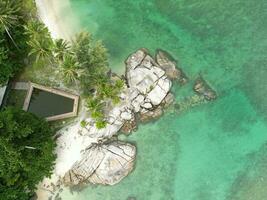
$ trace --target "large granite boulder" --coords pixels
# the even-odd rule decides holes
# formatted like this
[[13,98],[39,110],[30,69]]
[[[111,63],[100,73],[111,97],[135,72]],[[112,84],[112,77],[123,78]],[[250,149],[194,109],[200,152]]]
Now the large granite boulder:
[[147,54],[147,50],[145,49],[141,49],[139,50],[133,54],[132,54],[127,58],[126,62],[125,62],[127,66],[129,66],[134,69],[136,67],[141,63]]
[[185,84],[187,82],[187,78],[181,69],[177,67],[177,64],[175,60],[166,52],[162,50],[157,50],[155,58],[156,61],[161,68],[162,69],[166,72],[167,77],[171,79],[171,80],[178,79],[178,80],[181,84]]
[[150,109],[151,108],[159,105],[168,94],[172,85],[171,81],[168,78],[165,74],[165,71],[160,68],[149,54],[143,49],[141,49],[130,55],[126,61],[127,68],[126,72],[126,76],[128,83],[129,88],[136,89],[139,93],[136,97],[132,102],[133,107],[135,112],[140,112],[141,107]]
[[122,179],[128,175],[133,169],[136,152],[136,147],[130,144],[118,141],[114,141],[106,144],[94,144],[83,153],[81,160],[75,163],[71,170],[66,173],[63,179],[64,185],[75,185],[89,182],[95,184],[109,185],[113,185],[117,183]]

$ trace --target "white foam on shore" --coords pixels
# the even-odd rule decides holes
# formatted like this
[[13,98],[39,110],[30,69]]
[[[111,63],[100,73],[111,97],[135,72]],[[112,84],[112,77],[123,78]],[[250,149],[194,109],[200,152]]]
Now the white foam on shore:
[[78,21],[73,11],[72,10],[71,5],[69,0],[35,0],[38,12],[38,14],[40,18],[48,28],[53,38],[61,38],[70,41],[73,36],[76,33],[81,29]]

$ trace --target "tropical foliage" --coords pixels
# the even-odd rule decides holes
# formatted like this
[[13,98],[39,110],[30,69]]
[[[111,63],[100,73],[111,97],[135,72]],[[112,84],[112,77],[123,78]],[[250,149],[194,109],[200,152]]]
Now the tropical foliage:
[[119,102],[118,94],[123,86],[123,81],[119,80],[112,80],[108,65],[108,57],[106,49],[100,41],[96,41],[89,32],[82,32],[75,37],[71,44],[61,39],[53,41],[46,26],[36,18],[34,9],[29,0],[19,0],[15,2],[10,0],[4,0],[0,2],[0,60],[0,84],[4,84],[9,78],[14,76],[18,72],[31,63],[41,63],[59,67],[59,71],[65,83],[69,86],[73,84],[80,88],[84,97],[89,98],[88,102],[95,98],[101,103],[101,109],[95,109],[89,108],[99,127],[105,127],[105,117],[103,113],[105,103],[109,98],[114,104]]
[[0,162],[0,199],[11,200],[28,200],[33,194],[37,184],[42,180],[44,176],[49,176],[53,167],[55,156],[53,152],[56,143],[52,139],[53,134],[47,122],[42,119],[40,119],[34,115],[18,109],[10,107],[0,113],[0,155],[1,153]]
[[68,54],[65,54],[63,57],[62,61],[60,65],[60,70],[63,76],[65,81],[68,83],[70,83],[77,82],[79,78],[82,74],[83,72],[83,68],[82,70],[78,61],[72,56]]
[[11,34],[12,28],[13,26],[17,26],[19,22],[20,15],[18,15],[19,11],[20,11],[19,4],[17,4],[13,1],[7,1],[3,0],[5,1],[1,1],[0,6],[1,10],[0,13],[0,17],[1,29],[5,30],[4,31],[12,41],[16,46],[16,44]]
[[25,30],[25,34],[28,36],[29,40],[27,41],[30,51],[28,55],[30,56],[34,56],[36,62],[42,61],[48,59],[51,63],[52,55],[52,51],[54,47],[54,44],[49,32],[46,26],[38,20],[37,19],[33,19],[28,22],[26,26],[24,26]]
[[83,94],[87,99],[87,106],[91,113],[92,118],[96,119],[96,128],[104,128],[106,125],[104,110],[104,107],[110,98],[114,104],[119,102],[118,94],[124,85],[123,81],[119,79],[115,81],[111,78],[111,74],[109,70],[108,65],[107,52],[103,45],[100,41],[94,41],[93,37],[89,33],[83,32],[76,36],[72,51],[73,51],[75,57],[81,62],[81,67],[85,70],[80,78],[80,82]]
[[62,61],[63,61],[63,59],[66,54],[70,53],[70,46],[68,42],[62,39],[56,39],[55,41],[54,50],[53,48],[55,58],[58,63]]
[[83,95],[87,100],[87,106],[91,113],[92,118],[96,119],[96,124],[97,128],[104,128],[106,124],[104,112],[104,107],[109,98],[115,104],[119,102],[118,94],[124,85],[124,82],[120,79],[112,80],[108,65],[108,58],[106,49],[100,41],[96,41],[89,32],[82,32],[77,34],[71,45],[67,42],[63,40],[59,40],[55,41],[54,50],[53,54],[54,54],[58,63],[62,77],[68,85],[74,83],[80,87]]
[[5,84],[7,80],[15,75],[18,71],[22,70],[25,65],[25,63],[29,50],[27,43],[29,41],[29,37],[24,34],[25,30],[24,27],[32,17],[29,13],[35,15],[35,10],[32,4],[29,0],[19,0],[15,1],[11,0],[1,0],[0,3],[0,70],[0,85]]

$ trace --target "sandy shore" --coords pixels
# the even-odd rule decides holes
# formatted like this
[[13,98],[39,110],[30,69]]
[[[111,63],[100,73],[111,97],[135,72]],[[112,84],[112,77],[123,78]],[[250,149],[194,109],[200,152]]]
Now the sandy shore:
[[35,0],[36,2],[39,17],[43,21],[50,31],[53,38],[62,38],[67,40],[71,40],[72,36],[80,30],[80,27],[79,22],[75,16],[71,8],[71,6],[69,0]]
[[57,132],[58,135],[62,135],[57,139],[57,146],[54,152],[57,154],[57,158],[55,162],[55,167],[51,178],[46,178],[39,184],[36,192],[39,200],[46,200],[52,195],[54,190],[55,190],[54,185],[58,185],[58,181],[60,181],[60,178],[64,176],[67,171],[71,169],[72,165],[78,160],[79,160],[81,156],[81,152],[89,146],[92,142],[96,142],[95,139],[88,137],[84,137],[84,129],[82,129],[80,125],[80,121],[84,118],[86,114],[86,110],[83,110],[78,117],[76,121],[72,124],[65,127]]
[[[57,146],[56,150],[57,158],[55,168],[53,174],[51,178],[45,178],[42,183],[39,184],[36,192],[39,200],[48,200],[51,195],[53,195],[54,183],[55,185],[62,176],[69,170],[74,163],[80,157],[81,151],[94,141],[90,138],[86,138],[81,136],[77,133],[81,131],[80,123],[79,122],[85,113],[82,113],[75,124],[68,126],[59,131],[63,135],[57,142]],[[56,39],[60,38],[71,41],[71,39],[80,29],[79,23],[74,14],[71,8],[69,0],[36,0],[36,4],[38,12],[39,17],[45,24],[48,28],[51,34],[52,38]]]

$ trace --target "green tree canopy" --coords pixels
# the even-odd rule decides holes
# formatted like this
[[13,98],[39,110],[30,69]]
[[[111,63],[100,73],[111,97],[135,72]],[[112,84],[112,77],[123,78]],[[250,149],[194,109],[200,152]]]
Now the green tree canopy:
[[30,50],[28,54],[34,56],[36,62],[39,62],[39,60],[44,60],[48,59],[51,63],[52,55],[52,51],[54,48],[54,44],[49,31],[47,27],[37,19],[31,19],[33,20],[29,20],[26,26],[24,26],[25,30],[25,35],[27,35],[29,39],[26,43],[28,44]]
[[24,27],[27,23],[31,17],[35,16],[35,11],[33,1],[29,0],[1,0],[0,3],[0,70],[0,85],[5,84],[8,79],[12,77],[18,72],[23,69],[25,65],[25,61],[29,52],[27,41],[29,40],[28,36],[24,34],[25,30]]
[[5,31],[5,32],[15,45],[16,45],[11,34],[12,34],[10,31],[13,26],[17,26],[18,25],[19,19],[21,16],[18,14],[20,10],[20,9],[19,5],[14,1],[4,0],[0,2],[0,19],[1,29]]
[[62,62],[65,55],[67,54],[71,54],[70,50],[70,46],[68,42],[62,39],[56,39],[55,42],[54,48],[53,50],[55,58],[57,62]]
[[[0,86],[6,83],[8,79],[14,76],[23,69],[27,65],[33,60],[37,61],[42,60],[49,60],[51,64],[52,53],[52,49],[54,44],[51,38],[50,34],[48,30],[44,25],[44,24],[37,20],[36,12],[35,1],[31,0],[0,0],[0,60]],[[3,52],[5,53],[3,58]]]
[[108,58],[106,49],[100,41],[95,41],[90,33],[86,32],[80,32],[74,39],[71,51],[72,51],[75,57],[80,64],[81,68],[84,68],[84,73],[80,76],[81,86],[83,91],[86,95],[90,94],[90,91],[92,88],[97,89],[100,83],[108,79],[107,75],[108,69]]
[[30,196],[34,193],[35,187],[45,176],[51,175],[55,158],[53,151],[55,147],[55,143],[52,138],[53,134],[48,124],[45,120],[41,119],[30,113],[14,108],[9,107],[0,113],[0,188],[0,199],[11,200],[28,200]]
[[82,73],[84,72],[84,70],[80,68],[79,62],[72,56],[67,54],[65,54],[63,58],[63,60],[60,67],[60,70],[64,80],[67,84],[69,84],[77,81]]

